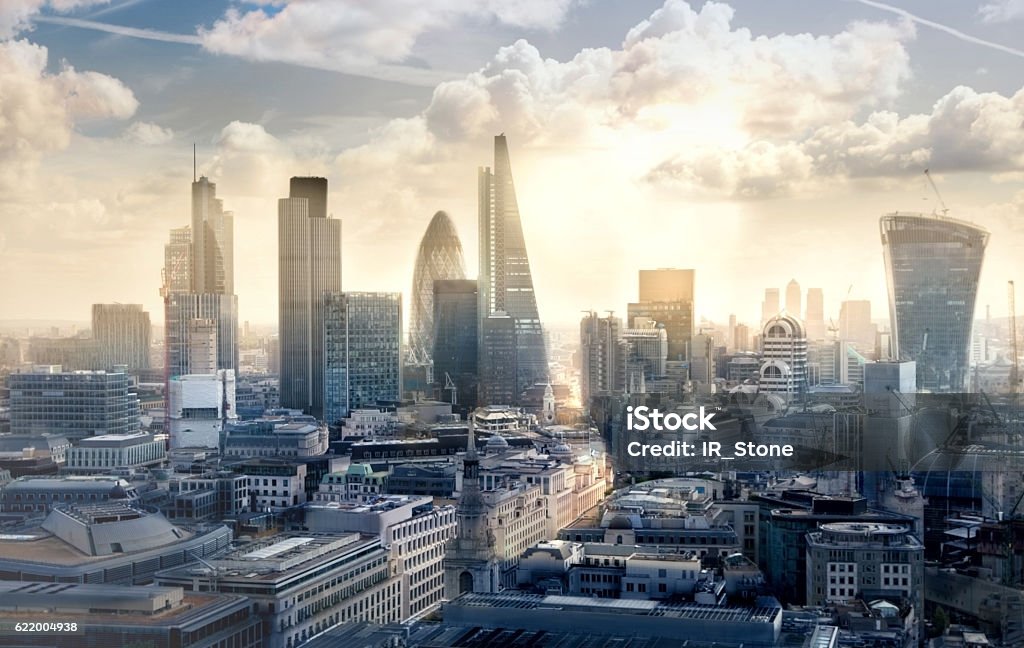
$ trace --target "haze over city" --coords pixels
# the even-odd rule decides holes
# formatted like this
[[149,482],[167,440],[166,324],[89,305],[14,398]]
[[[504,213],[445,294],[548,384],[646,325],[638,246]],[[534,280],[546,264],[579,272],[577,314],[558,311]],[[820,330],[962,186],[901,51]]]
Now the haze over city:
[[791,279],[824,289],[826,314],[834,317],[844,296],[871,300],[878,317],[887,312],[878,220],[882,212],[943,210],[922,172],[930,168],[951,216],[971,220],[991,231],[977,306],[1006,313],[1005,286],[1024,247],[1020,219],[1024,214],[1024,93],[1016,40],[1024,15],[1015,1],[964,4],[831,2],[827,15],[805,12],[799,2],[760,3],[544,2],[484,8],[467,1],[436,10],[411,3],[400,22],[375,8],[353,4],[348,21],[335,18],[335,3],[108,2],[20,0],[0,7],[0,207],[0,265],[3,318],[85,320],[92,302],[140,303],[159,313],[161,251],[168,229],[188,223],[193,141],[200,175],[208,175],[236,219],[236,285],[241,320],[270,324],[276,320],[276,203],[292,175],[323,175],[331,181],[330,211],[343,221],[344,289],[408,291],[416,246],[434,211],[448,211],[465,246],[467,267],[476,268],[476,168],[490,163],[491,135],[507,133],[541,316],[548,325],[575,323],[582,308],[622,310],[635,295],[638,268],[695,267],[697,314],[722,321],[731,313],[756,323],[764,287],[782,287]]

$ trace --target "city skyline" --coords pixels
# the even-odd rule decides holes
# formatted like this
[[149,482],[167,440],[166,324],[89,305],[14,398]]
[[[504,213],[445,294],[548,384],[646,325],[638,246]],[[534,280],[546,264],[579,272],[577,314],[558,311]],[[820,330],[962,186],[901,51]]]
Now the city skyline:
[[[3,198],[10,216],[0,227],[6,318],[80,320],[93,302],[141,303],[148,312],[159,312],[159,250],[169,229],[187,221],[193,140],[198,144],[198,172],[209,177],[236,218],[235,280],[242,321],[271,325],[277,317],[272,291],[276,200],[292,175],[323,175],[332,182],[333,215],[346,221],[345,290],[407,291],[416,248],[432,212],[445,209],[466,239],[466,263],[476,261],[474,167],[488,159],[488,137],[506,131],[513,146],[525,238],[529,241],[540,310],[549,326],[574,326],[581,308],[625,310],[639,268],[674,267],[697,269],[697,316],[756,322],[763,289],[795,280],[824,289],[826,318],[837,314],[841,295],[870,300],[876,313],[886,312],[885,269],[875,227],[884,212],[943,210],[921,173],[930,166],[952,216],[973,221],[993,233],[977,305],[1005,314],[1005,283],[1024,244],[1019,227],[1022,156],[1019,55],[986,45],[1012,42],[1013,15],[908,2],[900,7],[981,39],[972,43],[895,13],[860,3],[837,3],[835,18],[815,22],[784,2],[772,16],[745,0],[727,4],[637,3],[627,8],[567,3],[545,14],[457,13],[415,21],[397,55],[375,50],[348,66],[254,54],[229,47],[231,19],[217,2],[170,17],[150,3],[85,3],[73,12],[0,10],[5,73],[50,102],[73,92],[78,101],[59,105],[49,132],[8,131],[29,144],[16,153],[5,143],[0,173],[5,188],[17,177],[23,192]],[[365,102],[336,109],[320,90],[301,111],[281,101],[295,83],[323,81],[367,91]],[[240,93],[247,75],[257,71],[283,83],[245,90],[247,106],[193,94],[215,82]],[[467,24],[488,24],[487,35],[443,53],[435,42]],[[776,256],[756,273],[744,272],[752,249],[801,249],[800,256]],[[813,74],[780,58],[786,48],[818,53],[822,69]],[[620,78],[626,85],[621,93],[587,87],[577,75],[588,68],[598,78]],[[105,287],[79,271],[98,262],[110,267],[122,280]],[[651,229],[663,231],[663,241],[729,240],[733,246],[650,244]],[[799,89],[788,99],[765,70],[771,64]],[[688,77],[709,91],[696,98],[670,90]],[[44,197],[31,193],[45,177],[67,181]],[[286,34],[287,9],[260,18]],[[151,53],[155,64],[146,70],[120,60]],[[513,77],[523,80],[519,100],[501,90]],[[764,98],[743,109],[720,110],[756,95]],[[680,62],[674,51],[701,52],[692,63]],[[354,50],[358,37],[337,40],[343,53]],[[782,120],[793,100],[806,106]],[[645,74],[629,73],[626,61],[635,60]],[[843,70],[862,72],[857,82],[844,79]],[[41,304],[35,297],[44,291],[57,297]],[[745,73],[729,71],[736,62],[749,64]],[[75,69],[55,70],[62,58]],[[150,31],[136,36],[118,26]],[[701,155],[681,160],[684,149]]]

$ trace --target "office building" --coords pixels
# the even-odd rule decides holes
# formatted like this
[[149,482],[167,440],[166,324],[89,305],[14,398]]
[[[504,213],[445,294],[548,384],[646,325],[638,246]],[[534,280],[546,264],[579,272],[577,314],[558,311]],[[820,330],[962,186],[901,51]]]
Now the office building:
[[124,372],[90,371],[63,372],[60,367],[37,367],[30,371],[10,374],[7,378],[9,393],[10,429],[13,434],[58,434],[73,441],[93,435],[128,434],[137,431],[140,426],[140,403],[131,377]]
[[212,648],[218,644],[238,648],[261,648],[263,644],[263,628],[260,620],[250,614],[250,603],[246,597],[238,595],[190,594],[187,598],[181,588],[135,588],[119,585],[0,582],[0,623],[11,628],[18,622],[36,621],[41,610],[60,610],[61,623],[74,624],[76,630],[59,638],[51,633],[25,633],[17,642],[24,647],[66,645],[93,646],[137,646],[141,637],[146,637],[147,645],[186,648]]
[[778,288],[765,288],[764,299],[762,303],[762,325],[766,322],[773,318],[781,312],[780,295]]
[[599,394],[624,390],[625,372],[624,362],[619,357],[624,350],[620,344],[622,325],[620,319],[610,314],[602,318],[595,312],[591,312],[580,321],[580,353],[581,367],[580,380],[581,400],[584,407],[588,407],[591,399]]
[[351,410],[375,406],[380,401],[399,401],[402,393],[402,300],[400,293],[360,292],[329,293],[323,296],[323,335],[324,371],[323,418],[332,425],[347,417]]
[[218,370],[228,370],[237,371],[238,363],[237,333],[238,329],[238,304],[236,295],[218,294],[174,293],[165,297],[166,330],[165,334],[166,371],[168,379],[181,375],[213,373]]
[[222,201],[216,197],[216,185],[204,176],[192,183],[191,226],[191,293],[234,295],[233,268],[234,216],[231,211],[224,211]]
[[621,331],[621,340],[624,345],[622,356],[625,368],[625,379],[627,384],[640,376],[650,380],[665,375],[668,352],[667,334],[663,326],[659,325],[654,327],[640,328],[627,328]]
[[798,319],[803,320],[802,303],[801,304],[802,295],[800,285],[795,279],[791,279],[786,288],[785,299],[785,309],[788,314]]
[[187,447],[221,448],[221,436],[225,423],[237,419],[236,394],[236,384],[234,372],[229,370],[220,370],[203,374],[174,376],[169,382],[169,391],[167,399],[167,411],[169,442],[172,449]]
[[92,334],[99,348],[100,367],[109,368],[119,365],[125,365],[131,370],[148,369],[150,365],[150,347],[151,327],[149,314],[138,304],[93,304],[92,309]]
[[291,179],[289,197],[280,199],[278,205],[279,340],[280,350],[280,399],[282,407],[302,410],[317,417],[323,417],[324,376],[325,372],[323,331],[324,325],[322,295],[341,292],[341,221],[327,215],[327,179],[296,177]]
[[411,300],[409,349],[408,353],[412,363],[429,365],[433,359],[435,327],[435,282],[442,280],[465,280],[465,271],[462,247],[453,223],[444,211],[438,211],[433,217],[421,241],[415,262]]
[[522,391],[538,382],[545,382],[548,376],[547,349],[539,315],[524,235],[514,187],[506,137],[502,134],[494,138],[494,168],[484,167],[478,171],[479,225],[479,254],[478,295],[480,306],[477,312],[484,330],[488,317],[501,312],[511,318],[514,324],[517,375],[513,398],[517,398]]
[[70,474],[98,474],[122,468],[142,468],[159,465],[166,460],[166,440],[161,436],[157,437],[144,431],[131,434],[101,435],[81,439],[76,446],[68,450],[65,471]]
[[695,271],[690,269],[658,269],[656,270],[640,270],[639,275],[639,298],[637,303],[630,303],[627,308],[628,328],[643,328],[653,323],[662,325],[666,332],[668,348],[668,361],[688,361],[694,326],[694,313]]
[[434,370],[434,379],[441,391],[442,398],[458,406],[460,411],[469,411],[476,407],[478,399],[479,368],[478,363],[479,335],[477,280],[438,280],[433,283],[434,330],[432,355]]
[[158,573],[156,581],[161,587],[180,587],[190,594],[194,592],[245,592],[255,613],[268,631],[263,644],[267,648],[288,648],[299,645],[333,626],[355,622],[394,623],[402,621],[400,601],[401,585],[398,578],[392,575],[388,552],[379,538],[356,533],[333,534],[329,533],[301,532],[276,535],[242,545],[226,554],[208,560],[206,569],[193,566],[174,567]]
[[164,247],[164,264],[162,272],[162,291],[164,295],[191,292],[192,284],[192,237],[190,225],[170,230],[169,240]]
[[881,217],[880,227],[889,295],[890,319],[896,358],[916,362],[919,388],[934,391],[964,391],[968,379],[970,340],[981,268],[990,233],[972,224],[944,217],[895,213]]
[[328,427],[310,416],[267,416],[252,420],[227,422],[224,429],[223,452],[228,457],[274,457],[307,458],[324,454],[328,448]]
[[869,600],[873,597],[903,597],[913,601],[917,610],[923,610],[924,547],[908,526],[893,524],[849,522],[824,523],[818,529],[807,534],[806,580],[807,606],[851,601],[859,596]]
[[807,342],[802,324],[793,316],[782,314],[772,318],[763,326],[761,353],[761,364],[759,378],[759,391],[780,395],[789,400],[801,398],[807,389]]
[[841,303],[838,325],[839,338],[853,344],[863,352],[870,353],[874,350],[876,334],[876,326],[872,323],[871,304],[869,300],[846,300]]
[[805,327],[807,331],[808,340],[817,340],[824,339],[826,335],[826,326],[824,312],[824,305],[823,290],[820,288],[808,288],[806,298],[806,304]]
[[505,313],[492,313],[481,321],[480,338],[478,397],[478,406],[501,405],[509,405],[518,401],[517,376],[517,365],[520,355],[517,348],[517,334],[514,319]]

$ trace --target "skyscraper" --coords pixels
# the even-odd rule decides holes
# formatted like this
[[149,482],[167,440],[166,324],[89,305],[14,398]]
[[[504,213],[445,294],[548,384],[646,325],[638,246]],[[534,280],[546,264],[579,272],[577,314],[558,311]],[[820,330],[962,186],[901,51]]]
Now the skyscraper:
[[865,352],[873,351],[874,346],[876,329],[872,322],[871,305],[870,300],[846,300],[841,303],[838,326],[839,338],[853,343],[855,347]]
[[415,265],[411,298],[411,311],[409,353],[411,360],[417,364],[429,364],[433,357],[434,335],[434,298],[435,282],[439,280],[460,280],[466,277],[461,243],[451,220],[444,211],[438,211],[433,217],[420,243]]
[[324,346],[323,419],[333,424],[348,416],[351,410],[373,406],[379,401],[397,401],[401,398],[402,382],[401,364],[402,352],[402,301],[400,293],[349,292],[324,294],[322,336]]
[[780,313],[780,296],[778,288],[766,288],[764,300],[762,304],[762,325]]
[[478,406],[507,405],[515,401],[520,392],[517,388],[517,364],[520,353],[517,343],[517,332],[514,318],[502,312],[496,312],[483,319],[480,326],[478,363],[479,371],[478,394]]
[[[444,391],[444,400],[454,398],[461,409],[473,409],[477,403],[478,365],[478,347],[477,280],[460,279],[456,280],[439,280],[434,282],[433,313],[434,332],[432,356],[434,365],[435,381]],[[452,395],[447,386],[448,377],[455,386],[456,393]]]
[[478,282],[480,306],[478,310],[482,328],[488,317],[495,313],[501,312],[512,318],[515,328],[516,360],[517,374],[515,400],[521,392],[535,383],[545,381],[548,375],[547,354],[515,191],[506,139],[503,134],[495,137],[494,169],[480,168],[478,173],[479,223],[479,275]]
[[934,391],[960,391],[966,388],[971,330],[981,269],[989,233],[980,227],[947,217],[895,213],[883,216],[879,222],[888,287],[890,318],[896,355],[901,360],[916,361],[917,387]]
[[327,179],[295,177],[290,180],[290,196],[279,200],[278,227],[280,381],[281,406],[300,410],[318,417],[322,416],[324,387],[323,294],[341,292],[341,221],[327,216]]
[[192,292],[199,294],[233,294],[233,226],[234,216],[232,212],[224,211],[222,201],[216,197],[216,185],[203,176],[192,183],[192,225],[191,229],[192,261]]
[[150,368],[150,348],[151,326],[149,313],[139,304],[94,304],[92,308],[92,334],[98,345],[101,365],[105,368],[110,368],[116,365],[125,365],[134,370]]
[[788,313],[794,317],[803,320],[802,306],[801,301],[802,297],[800,285],[795,279],[791,279],[786,288],[786,297],[785,308]]
[[821,288],[811,288],[807,289],[806,304],[805,326],[807,334],[808,340],[817,340],[824,339],[826,334],[826,330],[824,314],[823,292]]
[[622,324],[620,319],[611,315],[602,318],[595,312],[591,312],[582,318],[580,325],[580,352],[581,362],[580,383],[582,404],[586,408],[590,406],[591,399],[598,394],[623,390],[625,382],[625,360],[618,356],[629,348],[620,344]]
[[[192,366],[205,371],[210,365],[205,361],[206,351],[196,354],[196,349],[207,349],[210,342],[210,324],[216,329],[215,349],[216,365],[213,370],[238,370],[238,306],[233,283],[233,212],[224,211],[222,201],[216,197],[216,185],[205,176],[193,181],[191,188],[191,226],[171,229],[169,242],[165,246],[162,293],[165,307],[165,371],[168,382],[176,376],[197,373]],[[199,335],[199,339],[192,340],[192,333]],[[204,320],[198,324],[192,320]]]
[[639,302],[627,304],[627,315],[629,328],[642,328],[648,324],[647,320],[663,325],[666,332],[668,344],[668,361],[688,361],[693,337],[694,312],[695,271],[691,269],[671,269],[639,270]]

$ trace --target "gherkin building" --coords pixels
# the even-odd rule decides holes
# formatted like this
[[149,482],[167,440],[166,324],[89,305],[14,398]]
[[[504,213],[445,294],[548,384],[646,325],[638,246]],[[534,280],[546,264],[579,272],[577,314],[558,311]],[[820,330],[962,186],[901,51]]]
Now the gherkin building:
[[445,211],[438,211],[433,217],[421,241],[415,264],[411,297],[411,313],[409,351],[409,360],[415,364],[430,364],[432,360],[434,336],[434,284],[435,280],[465,279],[465,271],[462,247],[453,223]]

